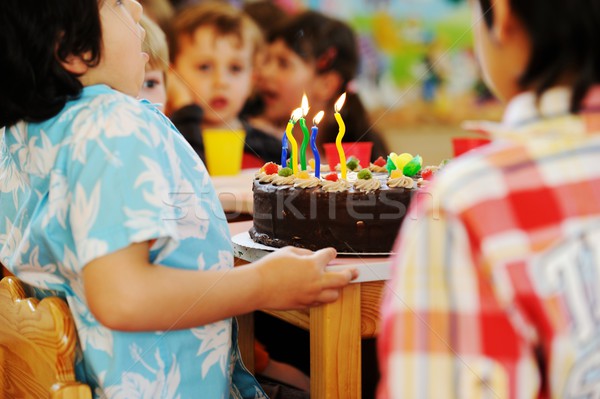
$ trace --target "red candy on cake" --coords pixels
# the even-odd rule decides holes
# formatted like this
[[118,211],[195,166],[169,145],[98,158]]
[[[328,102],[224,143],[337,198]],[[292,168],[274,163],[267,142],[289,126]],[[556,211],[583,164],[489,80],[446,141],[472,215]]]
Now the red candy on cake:
[[380,167],[384,167],[386,164],[386,160],[382,159],[384,158],[380,156],[380,157],[376,159],[373,163],[375,165]]
[[334,182],[338,181],[338,175],[339,174],[331,172],[333,173],[330,173],[324,177],[326,181],[327,180]]
[[267,162],[263,167],[264,172],[268,175],[270,175],[278,173],[278,167],[275,163],[271,162]]
[[429,180],[433,177],[433,173],[432,169],[426,168],[421,173],[421,177],[425,180]]

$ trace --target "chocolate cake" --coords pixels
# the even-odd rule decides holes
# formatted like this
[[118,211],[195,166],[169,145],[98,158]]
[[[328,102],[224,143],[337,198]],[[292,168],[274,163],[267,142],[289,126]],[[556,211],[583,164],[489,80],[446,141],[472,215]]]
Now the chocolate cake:
[[417,182],[411,179],[401,187],[390,187],[387,174],[371,177],[378,188],[359,189],[355,184],[345,182],[346,186],[339,190],[329,188],[323,185],[326,181],[313,178],[313,184],[301,184],[305,180],[291,178],[286,182],[271,182],[258,176],[253,182],[254,212],[254,222],[250,234],[254,241],[273,247],[281,247],[289,245],[315,250],[330,246],[336,248],[340,252],[367,253],[387,253],[391,251],[397,234],[412,197],[417,190]]

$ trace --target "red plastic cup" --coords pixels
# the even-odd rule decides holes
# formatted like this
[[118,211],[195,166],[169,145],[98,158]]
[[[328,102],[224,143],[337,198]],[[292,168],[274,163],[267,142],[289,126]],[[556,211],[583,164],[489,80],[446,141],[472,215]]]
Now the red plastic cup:
[[486,138],[466,137],[457,137],[452,139],[452,142],[454,157],[457,157],[471,150],[476,148],[487,144],[492,141]]
[[[373,144],[372,142],[349,142],[341,144],[344,151],[347,160],[352,156],[358,159],[361,167],[364,168],[368,167],[370,163],[371,155]],[[335,170],[336,165],[340,163],[339,155],[335,143],[324,143],[324,147],[329,166],[331,170]]]

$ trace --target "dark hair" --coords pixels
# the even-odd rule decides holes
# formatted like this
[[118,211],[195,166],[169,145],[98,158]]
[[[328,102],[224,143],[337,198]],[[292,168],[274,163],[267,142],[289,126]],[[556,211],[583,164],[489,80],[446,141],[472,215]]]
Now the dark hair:
[[[315,11],[306,11],[282,23],[271,31],[268,37],[270,43],[282,39],[288,47],[306,61],[314,63],[317,73],[326,73],[332,71],[338,73],[342,81],[337,96],[331,99],[327,109],[333,110],[334,103],[343,92],[347,92],[347,98],[341,112],[347,128],[343,141],[370,141],[374,142],[373,153],[373,159],[387,153],[385,144],[373,130],[367,112],[359,97],[349,85],[354,79],[357,73],[359,62],[358,44],[353,30],[343,22],[329,17]],[[338,129],[331,112],[327,112],[324,120],[320,123],[319,134],[319,143],[334,142]]]
[[275,25],[273,21],[281,21],[289,17],[285,10],[270,0],[258,0],[260,1],[246,2],[242,5],[242,10],[253,19],[260,28],[267,34],[270,32]]
[[0,126],[10,126],[21,120],[37,122],[53,117],[63,108],[67,100],[80,94],[82,87],[76,76],[66,71],[61,64],[70,55],[85,56],[85,62],[91,66],[96,65],[99,61],[101,49],[101,24],[99,14],[99,4],[103,0],[46,0],[42,1],[24,0],[0,0],[0,64],[2,68],[0,90]]
[[[531,40],[532,50],[529,62],[518,83],[523,88],[532,88],[538,95],[554,85],[566,74],[573,77],[572,87],[573,91],[571,110],[575,112],[581,109],[581,103],[590,86],[600,82],[600,21],[600,3],[596,1],[582,0],[510,0],[510,7],[515,16],[521,21]],[[490,28],[493,24],[493,9],[491,0],[479,0],[485,21]]]

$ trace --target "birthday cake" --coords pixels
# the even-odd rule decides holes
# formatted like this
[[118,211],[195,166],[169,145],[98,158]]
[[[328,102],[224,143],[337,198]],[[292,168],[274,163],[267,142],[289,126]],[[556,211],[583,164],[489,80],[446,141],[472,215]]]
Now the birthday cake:
[[266,164],[256,175],[253,184],[254,211],[253,216],[253,226],[249,233],[255,242],[274,247],[281,247],[289,245],[315,250],[326,247],[334,247],[340,252],[365,253],[390,253],[397,234],[412,198],[439,167],[421,168],[421,158],[404,154],[398,155],[391,153],[386,162],[382,157],[362,171],[356,160],[350,159],[347,165],[352,170],[348,171],[345,180],[340,172],[333,172],[320,177],[318,172],[300,171],[294,174],[292,170],[272,163]]

